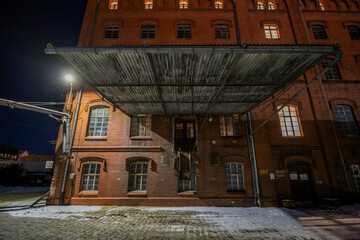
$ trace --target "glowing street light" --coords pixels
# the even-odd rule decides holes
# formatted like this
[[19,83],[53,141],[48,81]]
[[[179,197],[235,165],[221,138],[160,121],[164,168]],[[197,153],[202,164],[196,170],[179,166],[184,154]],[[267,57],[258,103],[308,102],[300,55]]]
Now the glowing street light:
[[74,82],[73,81],[73,76],[69,74],[68,73],[65,77],[66,81],[68,81],[70,83]]

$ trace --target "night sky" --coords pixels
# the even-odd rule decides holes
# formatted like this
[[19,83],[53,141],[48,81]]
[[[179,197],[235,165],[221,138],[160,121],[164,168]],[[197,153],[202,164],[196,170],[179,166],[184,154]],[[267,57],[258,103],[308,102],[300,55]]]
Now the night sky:
[[[28,102],[63,102],[65,94],[69,87],[63,78],[67,70],[55,57],[44,53],[47,43],[51,43],[55,46],[76,46],[86,5],[87,0],[64,0],[58,1],[50,0],[11,0],[9,1],[1,1],[0,10],[1,41],[0,46],[0,71],[1,75],[0,98]],[[54,145],[50,145],[46,141],[56,140],[59,123],[55,120],[43,114],[0,106],[0,144],[11,144],[35,154],[54,154]],[[63,106],[49,107],[61,111]]]

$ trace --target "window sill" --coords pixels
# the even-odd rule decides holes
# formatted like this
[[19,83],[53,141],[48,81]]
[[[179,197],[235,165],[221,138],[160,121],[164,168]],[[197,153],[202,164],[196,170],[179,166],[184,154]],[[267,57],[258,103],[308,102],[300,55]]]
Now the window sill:
[[152,140],[152,137],[150,136],[134,136],[130,137],[130,140]]
[[246,194],[246,191],[227,191],[228,194]]
[[132,192],[128,192],[127,195],[129,197],[147,197],[147,192],[145,191],[130,191]]
[[221,136],[221,138],[226,139],[237,138],[235,139],[242,138],[242,136]]
[[180,192],[176,195],[179,197],[193,197],[197,194],[196,193],[195,191],[183,191],[185,192]]
[[81,191],[80,193],[79,191],[79,196],[85,197],[90,196],[88,197],[92,196],[90,197],[96,196],[98,195],[98,191]]
[[85,136],[85,141],[107,141],[107,137],[106,136],[102,137],[92,136],[87,136],[86,138]]

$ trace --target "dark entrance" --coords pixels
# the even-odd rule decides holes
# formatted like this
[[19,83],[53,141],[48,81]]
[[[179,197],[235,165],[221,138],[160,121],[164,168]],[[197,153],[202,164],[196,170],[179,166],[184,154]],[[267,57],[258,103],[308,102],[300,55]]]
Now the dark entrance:
[[312,201],[314,197],[313,196],[312,186],[311,173],[309,165],[304,163],[298,162],[296,163],[288,164],[287,169],[288,167],[289,176],[291,187],[292,195],[295,201]]
[[195,129],[195,122],[194,120],[184,119],[179,119],[175,121],[175,150],[178,151],[192,152],[194,150],[195,140],[196,142]]

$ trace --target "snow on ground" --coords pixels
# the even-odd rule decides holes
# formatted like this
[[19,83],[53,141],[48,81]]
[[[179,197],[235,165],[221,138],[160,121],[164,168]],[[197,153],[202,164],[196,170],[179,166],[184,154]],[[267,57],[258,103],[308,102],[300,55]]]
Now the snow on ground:
[[50,187],[49,186],[43,187],[22,187],[24,186],[9,187],[1,185],[0,186],[0,194],[5,193],[18,193],[35,192],[40,192],[44,191],[44,192],[48,191]]
[[12,211],[8,212],[9,215],[17,217],[26,217],[41,218],[64,219],[76,216],[81,217],[85,216],[85,213],[98,211],[102,209],[102,206],[45,206],[45,207],[29,209],[16,211]]

